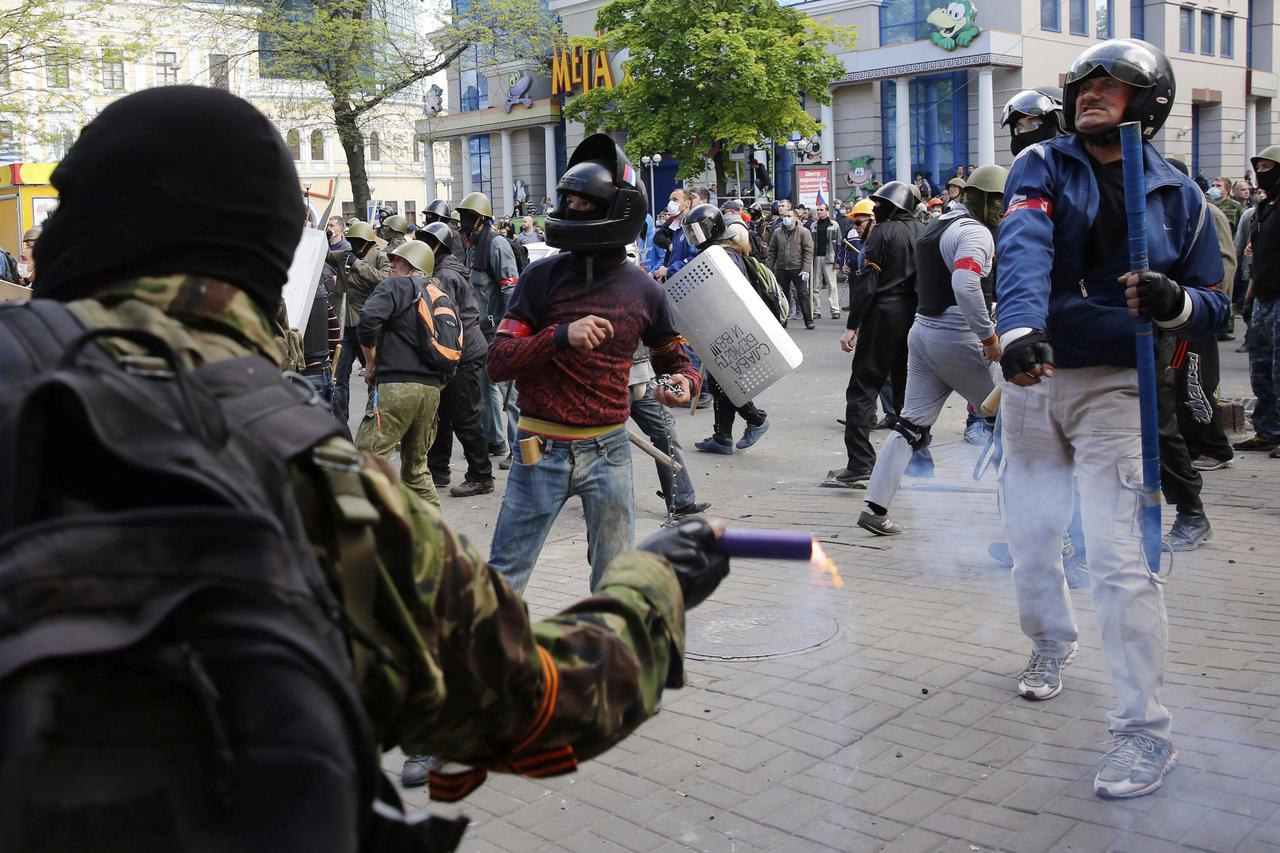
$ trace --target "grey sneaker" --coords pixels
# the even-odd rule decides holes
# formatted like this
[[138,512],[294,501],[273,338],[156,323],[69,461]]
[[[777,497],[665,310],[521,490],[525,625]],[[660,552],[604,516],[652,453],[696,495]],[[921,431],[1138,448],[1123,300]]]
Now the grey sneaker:
[[1018,676],[1018,693],[1025,698],[1040,701],[1051,699],[1061,693],[1063,686],[1061,678],[1061,670],[1073,660],[1078,652],[1078,643],[1073,643],[1067,654],[1060,658],[1044,656],[1033,651],[1026,667]]
[[1229,458],[1224,460],[1205,455],[1201,455],[1192,461],[1192,467],[1199,471],[1213,471],[1220,470],[1232,467],[1233,463],[1233,459]]
[[879,536],[892,536],[902,534],[905,530],[887,515],[880,515],[868,507],[862,511],[857,522],[859,527]]
[[1097,796],[1105,798],[1130,798],[1144,795],[1156,790],[1162,785],[1165,775],[1177,765],[1178,752],[1171,742],[1156,739],[1143,734],[1120,734],[1115,739],[1113,748],[1105,755],[1102,766],[1095,779],[1094,791]]

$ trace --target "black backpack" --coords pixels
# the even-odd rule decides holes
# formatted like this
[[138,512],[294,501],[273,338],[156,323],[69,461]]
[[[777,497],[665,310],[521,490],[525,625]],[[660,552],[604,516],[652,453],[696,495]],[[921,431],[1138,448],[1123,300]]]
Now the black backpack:
[[[377,568],[343,565],[342,604],[315,555],[292,489],[290,471],[308,464],[334,494],[333,538],[371,536],[377,514],[359,486],[357,454],[327,440],[342,430],[311,390],[281,378],[278,367],[256,355],[184,370],[164,340],[141,330],[84,329],[62,304],[39,300],[0,307],[0,551],[0,851],[193,851],[200,853],[288,851],[425,851],[454,849],[463,826],[440,819],[409,823],[380,767],[372,729],[357,695],[352,668],[375,655],[371,611]],[[109,337],[139,345],[139,355],[113,359],[97,344]]]
[[512,250],[515,260],[518,274],[524,271],[530,262],[529,254],[526,246],[518,241],[518,239],[513,238],[508,240]]

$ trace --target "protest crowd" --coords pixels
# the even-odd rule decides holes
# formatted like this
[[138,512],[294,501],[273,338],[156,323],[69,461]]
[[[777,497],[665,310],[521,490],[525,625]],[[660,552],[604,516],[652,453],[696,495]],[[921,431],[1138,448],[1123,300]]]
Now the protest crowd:
[[[851,359],[841,422],[847,463],[812,480],[857,493],[857,524],[872,537],[912,536],[892,515],[903,479],[933,471],[932,429],[953,392],[968,408],[963,440],[993,455],[1006,534],[989,548],[992,561],[1009,568],[1029,660],[1009,684],[1010,702],[1056,698],[1080,646],[1068,589],[1091,585],[1117,704],[1106,723],[1114,740],[1092,787],[1104,799],[1151,794],[1177,764],[1176,733],[1160,696],[1169,634],[1162,593],[1139,543],[1140,502],[1123,499],[1143,479],[1135,325],[1152,324],[1161,488],[1176,514],[1158,535],[1165,551],[1193,551],[1211,538],[1216,514],[1201,486],[1244,452],[1280,457],[1280,242],[1269,239],[1280,189],[1280,145],[1257,152],[1251,174],[1191,179],[1185,165],[1141,148],[1150,269],[1133,270],[1127,251],[1127,172],[1118,126],[1135,120],[1148,139],[1165,121],[1175,81],[1165,56],[1146,43],[1112,39],[1084,50],[1057,86],[1019,92],[1003,109],[1013,167],[982,162],[801,205],[775,196],[766,171],[753,162],[749,187],[681,186],[653,205],[625,152],[606,133],[589,136],[574,150],[553,197],[505,219],[483,193],[430,202],[417,223],[395,213],[306,224],[279,134],[247,103],[213,89],[170,87],[130,95],[101,112],[52,175],[63,204],[0,273],[34,297],[0,307],[5,415],[0,454],[31,438],[23,423],[65,423],[20,461],[6,457],[0,583],[23,617],[0,614],[0,789],[0,849],[15,849],[48,821],[96,826],[89,804],[57,789],[73,771],[95,795],[111,779],[120,810],[161,783],[178,791],[174,815],[134,810],[114,831],[152,834],[153,849],[446,850],[459,842],[459,823],[409,820],[377,766],[378,749],[403,748],[402,787],[429,785],[433,799],[461,800],[494,771],[541,777],[567,772],[628,736],[684,678],[684,613],[711,595],[731,565],[693,475],[718,458],[773,453],[766,400],[743,393],[668,293],[695,266],[777,340],[824,334]],[[583,567],[593,595],[545,621],[533,621],[520,598],[565,502],[577,497],[588,522]],[[245,185],[184,195],[199,176],[171,157],[124,190],[121,163],[147,162],[157,119],[188,150],[237,157]],[[1230,442],[1219,411],[1219,351],[1247,350],[1255,403],[1250,437]],[[655,464],[665,525],[637,544],[633,445]],[[466,542],[448,524],[469,497],[502,493],[491,542]],[[88,244],[99,206],[111,197],[119,225],[147,236],[104,251]],[[157,201],[190,205],[211,228],[200,236],[150,216]],[[154,560],[186,571],[150,574],[125,564],[130,531],[145,537]],[[314,246],[302,307],[289,304],[291,258]],[[675,413],[712,411],[711,435],[681,436]],[[41,725],[64,727],[73,748],[58,753],[34,734]],[[282,793],[304,773],[314,799]],[[73,736],[88,719],[101,737]],[[1118,505],[1135,524],[1110,523]],[[158,754],[171,733],[176,759]]]

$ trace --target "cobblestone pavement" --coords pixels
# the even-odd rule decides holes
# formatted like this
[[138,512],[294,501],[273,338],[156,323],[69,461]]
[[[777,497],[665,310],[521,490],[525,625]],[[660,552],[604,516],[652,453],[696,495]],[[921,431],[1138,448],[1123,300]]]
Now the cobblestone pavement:
[[[841,323],[820,320],[816,332],[795,331],[807,360],[794,377],[759,401],[770,413],[771,431],[753,450],[727,458],[689,452],[700,496],[732,524],[814,530],[841,568],[843,589],[800,564],[735,561],[732,575],[711,600],[689,617],[690,643],[701,650],[745,623],[758,641],[785,645],[791,621],[813,630],[816,646],[782,658],[688,661],[689,686],[666,695],[662,712],[621,745],[568,777],[545,780],[494,777],[459,807],[436,809],[473,818],[464,849],[471,851],[930,851],[1276,850],[1280,843],[1280,564],[1273,542],[1280,501],[1280,461],[1248,453],[1232,469],[1206,474],[1205,500],[1215,531],[1208,546],[1178,557],[1166,593],[1172,635],[1164,700],[1171,707],[1181,762],[1158,794],[1130,801],[1102,802],[1091,794],[1090,782],[1107,744],[1105,717],[1114,699],[1087,590],[1072,593],[1081,627],[1081,655],[1066,673],[1063,695],[1036,705],[1014,696],[1014,679],[1030,648],[1019,631],[1009,577],[985,554],[988,543],[1002,539],[991,478],[976,483],[968,476],[978,450],[960,441],[964,405],[953,400],[935,434],[936,477],[908,481],[893,514],[910,532],[893,540],[875,539],[854,526],[862,493],[819,488],[821,476],[844,462],[840,428],[848,361],[836,348]],[[568,506],[543,554],[528,591],[530,609],[544,616],[586,593],[585,537],[580,508]],[[446,514],[486,549],[500,496],[444,500]],[[651,465],[637,454],[638,533],[643,536],[663,518]],[[1248,396],[1243,357],[1224,344],[1224,396]],[[710,432],[709,412],[677,417],[686,448]],[[428,806],[422,789],[405,793],[413,806]],[[398,772],[402,756],[391,754],[386,767]]]

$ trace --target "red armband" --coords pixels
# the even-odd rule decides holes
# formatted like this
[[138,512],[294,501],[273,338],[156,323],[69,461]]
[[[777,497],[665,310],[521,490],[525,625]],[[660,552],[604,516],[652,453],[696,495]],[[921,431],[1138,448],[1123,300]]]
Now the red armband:
[[1047,199],[1033,198],[1024,198],[1007,207],[1004,216],[1006,218],[1013,213],[1021,210],[1038,210],[1044,213],[1052,220],[1053,205],[1051,201]]
[[499,283],[501,287],[506,287],[515,285],[518,282],[516,277],[503,278]]
[[954,265],[953,271],[957,271],[964,270],[972,272],[977,275],[981,276],[982,272],[982,267],[974,258],[963,258],[957,260]]
[[534,335],[534,329],[529,324],[510,318],[504,318],[497,327],[496,334],[501,334],[516,338],[525,338]]

